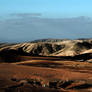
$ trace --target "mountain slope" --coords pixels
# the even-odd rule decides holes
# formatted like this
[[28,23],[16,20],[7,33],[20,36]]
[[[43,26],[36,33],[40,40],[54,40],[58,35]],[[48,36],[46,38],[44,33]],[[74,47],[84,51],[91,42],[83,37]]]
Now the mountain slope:
[[19,56],[19,55],[28,56],[53,56],[64,57],[66,59],[76,59],[80,60],[82,58],[84,60],[83,58],[88,57],[87,59],[91,58],[92,48],[92,39],[83,39],[79,40],[65,40],[54,42],[39,42],[41,41],[33,43],[32,42],[28,43],[7,44],[3,43],[5,44],[0,44],[0,55],[2,59],[2,57],[7,58],[15,58]]

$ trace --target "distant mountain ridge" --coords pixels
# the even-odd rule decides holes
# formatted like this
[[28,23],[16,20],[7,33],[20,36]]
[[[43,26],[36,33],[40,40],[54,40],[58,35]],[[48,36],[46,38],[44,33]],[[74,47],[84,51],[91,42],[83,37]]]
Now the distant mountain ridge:
[[70,40],[68,39],[54,39],[48,38],[50,39],[42,39],[31,41],[32,43],[43,42],[60,42],[66,40]]
[[81,56],[83,60],[85,58],[89,59],[87,58],[92,58],[92,39],[79,39],[75,40],[61,39],[62,40],[58,39],[60,40],[56,39],[40,39],[42,40],[37,40],[33,42],[17,43],[14,44],[13,42],[13,44],[3,43],[0,44],[0,57],[5,57],[7,59],[9,56],[10,58],[15,57],[20,55],[25,56],[50,56],[61,57],[65,57],[66,60],[68,56],[71,59],[77,59],[77,60],[81,59]]
[[3,52],[7,52],[13,50],[18,52],[16,53],[21,52],[21,54],[24,53],[31,55],[29,56],[34,55],[49,56],[71,56],[78,55],[84,52],[87,52],[87,50],[91,50],[92,48],[92,39],[82,39],[78,40],[80,39],[75,40],[61,39],[40,39],[42,40],[37,40],[32,42],[22,43],[10,44],[6,43],[6,44],[4,43],[0,44],[0,53]]

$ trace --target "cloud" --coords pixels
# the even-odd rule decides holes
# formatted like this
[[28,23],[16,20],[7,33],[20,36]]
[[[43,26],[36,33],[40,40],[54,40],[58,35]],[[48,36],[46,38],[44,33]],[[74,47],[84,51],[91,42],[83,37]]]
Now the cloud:
[[40,13],[12,13],[14,14],[10,14],[10,16],[21,17],[38,17],[43,15]]
[[[10,19],[5,20],[0,23],[0,42],[3,37],[3,41],[7,40],[9,41],[13,40],[11,41],[16,41],[33,40],[47,38],[71,38],[69,39],[83,38],[92,37],[92,20],[87,17],[83,17],[67,18],[56,19],[54,18],[43,18],[39,17],[37,18],[31,17],[31,18],[27,16],[37,16],[40,14],[21,13],[23,14],[19,13],[21,14],[15,14],[11,16],[20,16],[19,18],[12,18],[10,16]],[[22,15],[23,17],[23,19],[20,18]]]

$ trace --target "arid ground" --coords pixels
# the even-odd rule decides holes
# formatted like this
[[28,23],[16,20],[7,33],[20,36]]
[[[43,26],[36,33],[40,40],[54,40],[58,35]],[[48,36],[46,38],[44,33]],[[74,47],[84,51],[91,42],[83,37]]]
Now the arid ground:
[[[45,57],[31,57],[31,60],[24,61],[13,63],[1,63],[0,66],[0,92],[44,92],[42,91],[47,92],[92,92],[92,64],[87,62],[65,61],[59,60],[58,62],[58,59],[54,58],[55,59],[54,61],[49,58]],[[25,59],[29,57],[24,56]]]
[[85,40],[80,40],[72,41],[68,40],[70,41],[66,41],[58,43],[33,43],[13,44],[0,44],[0,92],[92,92],[92,41],[88,40],[84,41]]

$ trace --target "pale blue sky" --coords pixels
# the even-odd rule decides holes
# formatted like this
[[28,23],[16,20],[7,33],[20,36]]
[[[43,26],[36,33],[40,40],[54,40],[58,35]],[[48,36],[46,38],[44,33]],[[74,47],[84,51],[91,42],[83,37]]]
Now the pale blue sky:
[[[25,41],[29,41],[38,39],[51,38],[60,38],[58,39],[67,38],[71,39],[84,38],[92,38],[92,0],[0,0],[0,40],[1,42],[6,41],[16,42],[17,40],[18,42]],[[39,14],[43,15],[39,17],[38,16]],[[33,16],[35,17],[32,17]],[[87,17],[84,17],[85,16]]]
[[41,13],[43,16],[48,17],[70,17],[83,16],[87,16],[92,17],[92,0],[0,0],[0,14],[4,14],[15,13]]

